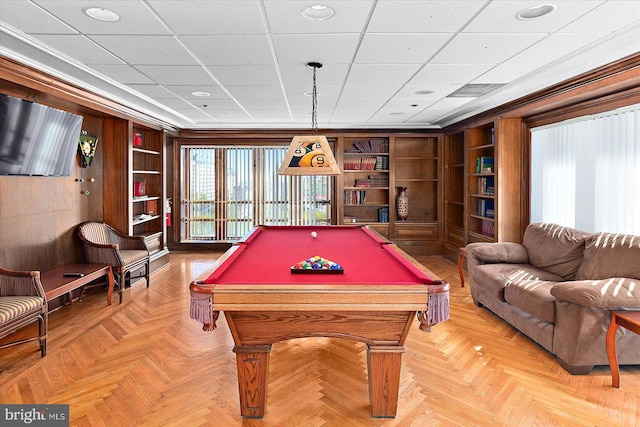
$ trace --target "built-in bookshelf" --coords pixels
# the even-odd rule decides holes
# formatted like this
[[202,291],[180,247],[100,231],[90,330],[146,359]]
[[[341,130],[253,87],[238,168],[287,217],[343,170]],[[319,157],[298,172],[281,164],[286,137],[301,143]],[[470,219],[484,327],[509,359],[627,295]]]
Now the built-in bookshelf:
[[105,149],[105,156],[104,221],[118,230],[129,235],[143,236],[150,251],[152,270],[168,262],[166,243],[166,228],[164,219],[165,197],[164,170],[164,150],[165,136],[162,130],[148,128],[123,119],[109,118],[104,120],[104,143],[109,149]]
[[465,164],[464,160],[465,156],[464,132],[460,132],[445,136],[444,141],[444,235],[443,254],[456,262],[459,248],[465,246]]
[[[433,247],[433,243],[439,239],[439,183],[440,173],[439,162],[442,137],[437,136],[413,135],[391,136],[392,150],[392,183],[391,194],[393,217],[391,232],[391,239],[401,245],[413,247],[423,252]],[[409,201],[409,208],[408,217],[405,221],[398,219],[394,204],[400,189],[405,187]]]
[[482,241],[521,241],[520,233],[522,218],[521,193],[519,186],[521,181],[522,125],[520,119],[499,119],[494,122],[464,130],[466,150],[466,243]]
[[361,137],[344,137],[342,147],[342,199],[340,221],[345,224],[354,223],[370,225],[383,234],[388,236],[389,210],[389,137],[363,136]]

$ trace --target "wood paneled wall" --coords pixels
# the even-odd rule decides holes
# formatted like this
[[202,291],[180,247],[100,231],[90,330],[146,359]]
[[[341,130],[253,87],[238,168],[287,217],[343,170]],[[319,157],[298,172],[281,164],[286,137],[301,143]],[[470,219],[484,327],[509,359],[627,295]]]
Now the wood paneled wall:
[[[84,115],[82,129],[99,138],[96,155],[90,168],[81,167],[80,155],[76,156],[76,167],[73,175],[68,177],[0,176],[0,266],[16,270],[35,270],[46,271],[69,263],[82,262],[82,254],[80,245],[75,234],[75,227],[80,223],[87,220],[103,220],[103,171],[104,145],[102,141],[103,120],[99,117]],[[90,190],[89,196],[81,193],[86,190]],[[80,178],[84,178],[84,182],[75,181]],[[92,177],[96,182],[89,182]]]

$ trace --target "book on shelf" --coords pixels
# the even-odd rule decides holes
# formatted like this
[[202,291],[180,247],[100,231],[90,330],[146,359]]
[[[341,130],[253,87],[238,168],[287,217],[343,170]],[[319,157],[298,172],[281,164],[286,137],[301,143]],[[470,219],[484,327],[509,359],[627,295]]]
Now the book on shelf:
[[477,201],[477,212],[476,210],[477,215],[489,218],[494,218],[494,200],[490,199],[481,199]]
[[366,190],[344,190],[344,203],[349,204],[354,204],[358,205],[365,204],[366,200]]
[[344,170],[374,170],[376,165],[376,157],[354,157],[352,158],[344,158]]
[[476,173],[492,173],[494,169],[494,158],[492,157],[477,157],[476,160]]
[[487,236],[494,237],[495,233],[495,226],[493,221],[481,220],[480,229],[480,233]]
[[388,208],[384,207],[385,208],[380,208],[377,210],[378,222],[389,222],[389,212]]
[[495,195],[494,178],[492,175],[487,177],[482,177],[478,178],[477,193],[481,195]]
[[347,149],[346,148],[345,153],[388,153],[389,147],[388,140],[384,139],[373,139],[369,140],[365,140],[357,141],[353,143],[353,148]]
[[347,215],[343,216],[343,223],[356,223],[357,221],[355,217],[354,216],[350,216]]
[[389,178],[388,176],[380,175],[370,175],[369,174],[368,179],[370,182],[372,187],[388,187],[389,185]]

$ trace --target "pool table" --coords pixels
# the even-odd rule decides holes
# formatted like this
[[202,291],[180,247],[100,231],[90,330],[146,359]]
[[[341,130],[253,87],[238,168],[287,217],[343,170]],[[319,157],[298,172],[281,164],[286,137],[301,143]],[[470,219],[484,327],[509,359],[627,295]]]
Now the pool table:
[[[217,260],[214,271],[204,280],[194,281],[190,284],[191,298],[190,316],[204,324],[203,330],[213,330],[220,311],[224,313],[235,343],[241,414],[244,418],[262,418],[265,412],[269,354],[272,343],[303,337],[336,337],[356,340],[367,344],[368,383],[372,417],[394,417],[396,413],[403,345],[415,316],[420,322],[420,329],[427,330],[436,323],[447,319],[449,314],[449,284],[441,280],[389,241],[365,226],[348,226],[259,226],[255,228]],[[301,261],[315,256],[333,261],[342,267],[342,271],[318,271],[292,272],[291,267]]]

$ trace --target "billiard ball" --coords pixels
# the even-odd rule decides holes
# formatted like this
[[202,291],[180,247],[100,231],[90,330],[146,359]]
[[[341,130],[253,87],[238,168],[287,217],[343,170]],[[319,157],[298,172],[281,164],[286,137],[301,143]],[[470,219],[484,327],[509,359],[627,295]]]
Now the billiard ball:
[[311,233],[311,237],[315,239],[317,237],[317,233],[316,231],[312,231]]

